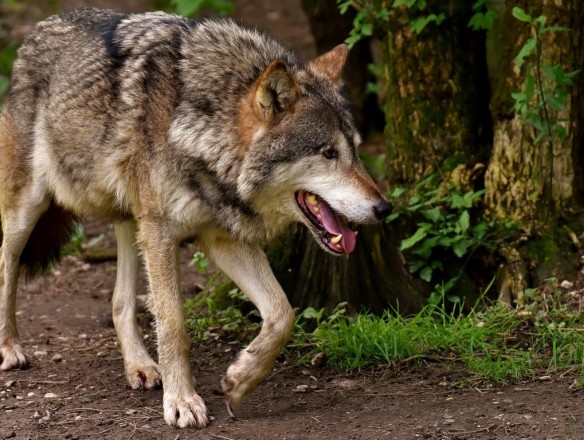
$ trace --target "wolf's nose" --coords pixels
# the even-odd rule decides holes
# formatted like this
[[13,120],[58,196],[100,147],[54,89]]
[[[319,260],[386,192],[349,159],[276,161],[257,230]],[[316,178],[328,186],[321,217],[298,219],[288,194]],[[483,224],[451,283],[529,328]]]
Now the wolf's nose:
[[386,200],[383,200],[373,207],[373,209],[375,216],[378,220],[382,220],[386,218],[391,214],[392,210],[392,206],[390,202]]

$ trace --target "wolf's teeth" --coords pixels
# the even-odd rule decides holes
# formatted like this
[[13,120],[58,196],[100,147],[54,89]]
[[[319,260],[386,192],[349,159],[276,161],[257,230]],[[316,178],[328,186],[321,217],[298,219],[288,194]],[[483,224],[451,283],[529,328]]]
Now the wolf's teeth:
[[355,236],[359,235],[358,234],[358,231],[355,231]]
[[319,207],[317,206],[315,206],[311,209],[314,211],[312,212],[319,213]]
[[342,245],[338,244],[336,244],[335,247],[340,250],[342,250]]
[[314,194],[310,194],[306,196],[306,199],[310,205],[316,206],[318,203]]
[[341,240],[343,238],[342,234],[339,234],[331,239],[331,243],[336,244],[338,244]]

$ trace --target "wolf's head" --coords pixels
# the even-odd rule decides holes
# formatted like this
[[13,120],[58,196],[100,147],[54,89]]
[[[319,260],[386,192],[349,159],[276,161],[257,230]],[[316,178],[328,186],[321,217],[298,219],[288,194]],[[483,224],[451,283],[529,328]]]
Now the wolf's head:
[[239,134],[243,144],[240,152],[244,159],[244,169],[238,187],[252,196],[254,208],[276,223],[279,217],[302,222],[307,226],[323,249],[333,254],[348,254],[355,248],[356,234],[346,222],[368,223],[385,219],[391,211],[391,205],[366,172],[357,154],[357,148],[361,141],[347,103],[341,94],[340,76],[347,57],[347,46],[341,45],[304,66],[287,66],[281,61],[273,61],[257,79],[241,105],[238,117]]

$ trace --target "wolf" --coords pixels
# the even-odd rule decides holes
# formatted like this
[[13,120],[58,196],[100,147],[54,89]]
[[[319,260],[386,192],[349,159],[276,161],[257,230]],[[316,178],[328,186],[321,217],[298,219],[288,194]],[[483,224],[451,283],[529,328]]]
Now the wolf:
[[[28,367],[29,360],[19,341],[15,314],[18,277],[42,273],[57,259],[78,218],[95,215],[113,223],[118,245],[117,277],[112,300],[113,319],[122,352],[127,381],[132,389],[150,389],[163,384],[163,412],[166,423],[180,428],[207,426],[209,419],[204,402],[196,392],[189,362],[189,341],[183,317],[177,247],[185,238],[196,237],[202,248],[257,306],[263,320],[261,331],[229,367],[221,382],[229,413],[269,372],[293,328],[294,313],[261,248],[292,222],[304,223],[324,250],[335,255],[349,254],[356,246],[356,235],[347,222],[370,223],[387,218],[392,207],[363,168],[356,150],[361,141],[342,90],[341,75],[349,49],[343,44],[306,63],[269,36],[226,19],[195,21],[164,13],[123,14],[109,10],[88,8],[53,16],[38,24],[20,47],[0,119],[0,210],[2,233],[0,264],[0,370]],[[136,320],[137,277],[141,258],[144,262],[150,290],[149,307],[155,318],[158,347],[158,364],[151,358],[143,344]]]

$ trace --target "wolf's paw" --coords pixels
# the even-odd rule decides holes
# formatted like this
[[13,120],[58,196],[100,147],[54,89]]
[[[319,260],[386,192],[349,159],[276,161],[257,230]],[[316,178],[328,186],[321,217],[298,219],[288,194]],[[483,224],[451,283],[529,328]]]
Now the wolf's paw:
[[169,425],[180,428],[192,427],[203,428],[208,425],[209,421],[206,407],[202,398],[193,391],[192,395],[181,398],[176,398],[173,396],[165,396],[163,405],[164,411],[164,419]]
[[221,382],[225,397],[228,410],[232,416],[231,407],[238,407],[243,400],[257,385],[261,381],[268,375],[274,365],[272,359],[265,359],[260,363],[249,351],[244,350],[233,364],[231,364]]
[[0,348],[0,370],[5,371],[13,369],[26,369],[29,365],[29,359],[20,345],[15,343],[3,344]]
[[126,377],[129,384],[132,389],[138,389],[145,390],[157,388],[161,386],[161,377],[156,364],[151,364],[143,365],[135,364],[126,366]]

